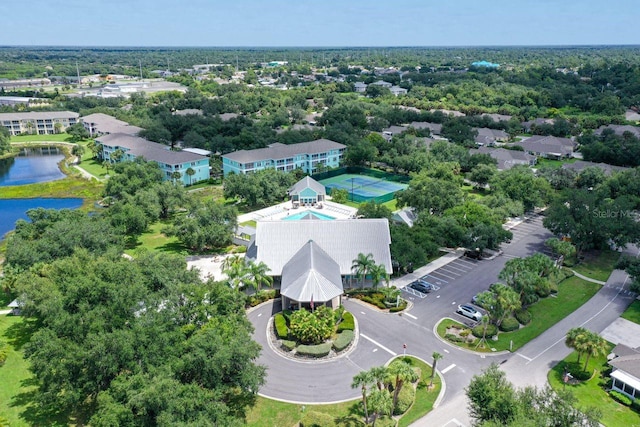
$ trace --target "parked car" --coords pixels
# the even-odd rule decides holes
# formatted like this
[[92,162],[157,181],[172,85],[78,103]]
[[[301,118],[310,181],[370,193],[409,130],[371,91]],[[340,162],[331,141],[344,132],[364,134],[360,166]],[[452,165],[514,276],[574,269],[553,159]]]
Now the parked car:
[[432,286],[427,282],[423,280],[419,279],[409,284],[408,287],[422,293],[427,293],[431,292],[432,288]]
[[483,315],[476,309],[473,306],[465,304],[463,305],[459,305],[458,308],[456,312],[464,316],[476,321],[480,321],[482,319]]

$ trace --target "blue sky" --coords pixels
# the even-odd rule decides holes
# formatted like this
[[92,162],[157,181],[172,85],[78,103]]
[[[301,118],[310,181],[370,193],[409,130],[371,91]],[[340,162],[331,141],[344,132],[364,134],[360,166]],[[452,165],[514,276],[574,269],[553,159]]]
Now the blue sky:
[[2,17],[0,27],[0,45],[163,46],[459,46],[506,45],[640,44],[640,32],[636,30],[640,17],[638,0],[344,0],[53,0],[2,0]]

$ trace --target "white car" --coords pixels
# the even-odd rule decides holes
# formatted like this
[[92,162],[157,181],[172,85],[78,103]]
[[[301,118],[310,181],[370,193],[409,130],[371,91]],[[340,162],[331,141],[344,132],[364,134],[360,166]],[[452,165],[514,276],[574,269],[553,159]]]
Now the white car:
[[457,310],[456,312],[464,316],[474,320],[476,321],[480,321],[482,319],[483,315],[476,309],[470,305],[465,304],[463,305],[459,305]]

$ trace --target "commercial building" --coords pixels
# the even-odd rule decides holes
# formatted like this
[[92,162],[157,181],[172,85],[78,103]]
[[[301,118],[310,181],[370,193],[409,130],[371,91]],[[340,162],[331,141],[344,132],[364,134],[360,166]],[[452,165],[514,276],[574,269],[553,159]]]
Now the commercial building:
[[223,162],[223,171],[225,176],[231,173],[242,174],[250,173],[269,168],[274,168],[281,171],[292,171],[298,168],[309,174],[314,173],[319,165],[331,168],[338,167],[342,160],[346,146],[336,142],[325,139],[321,139],[313,141],[287,145],[279,143],[272,144],[265,148],[250,150],[239,150],[222,156]]
[[28,134],[52,134],[64,132],[67,127],[77,123],[79,117],[78,113],[67,111],[58,111],[56,112],[33,112],[11,113],[0,113],[0,124],[6,128],[11,135]]
[[[185,151],[171,151],[169,147],[162,144],[155,143],[139,137],[120,133],[114,133],[101,136],[94,140],[102,146],[101,159],[114,163],[135,159],[141,157],[148,161],[157,162],[164,174],[164,180],[178,180],[187,186],[209,178],[209,157]],[[177,172],[181,175],[175,178]],[[117,156],[113,153],[118,151]]]

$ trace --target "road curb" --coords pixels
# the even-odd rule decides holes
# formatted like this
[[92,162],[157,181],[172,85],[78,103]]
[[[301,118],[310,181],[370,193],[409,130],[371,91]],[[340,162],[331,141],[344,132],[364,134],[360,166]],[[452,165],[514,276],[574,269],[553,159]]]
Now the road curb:
[[433,328],[433,332],[437,339],[451,347],[469,354],[474,354],[480,356],[501,356],[509,354],[513,354],[506,350],[498,352],[479,352],[463,348],[455,345],[451,343],[445,339],[439,336],[437,332],[437,328],[440,323],[444,320],[451,320],[460,323],[458,320],[448,317],[444,317],[437,322]]

